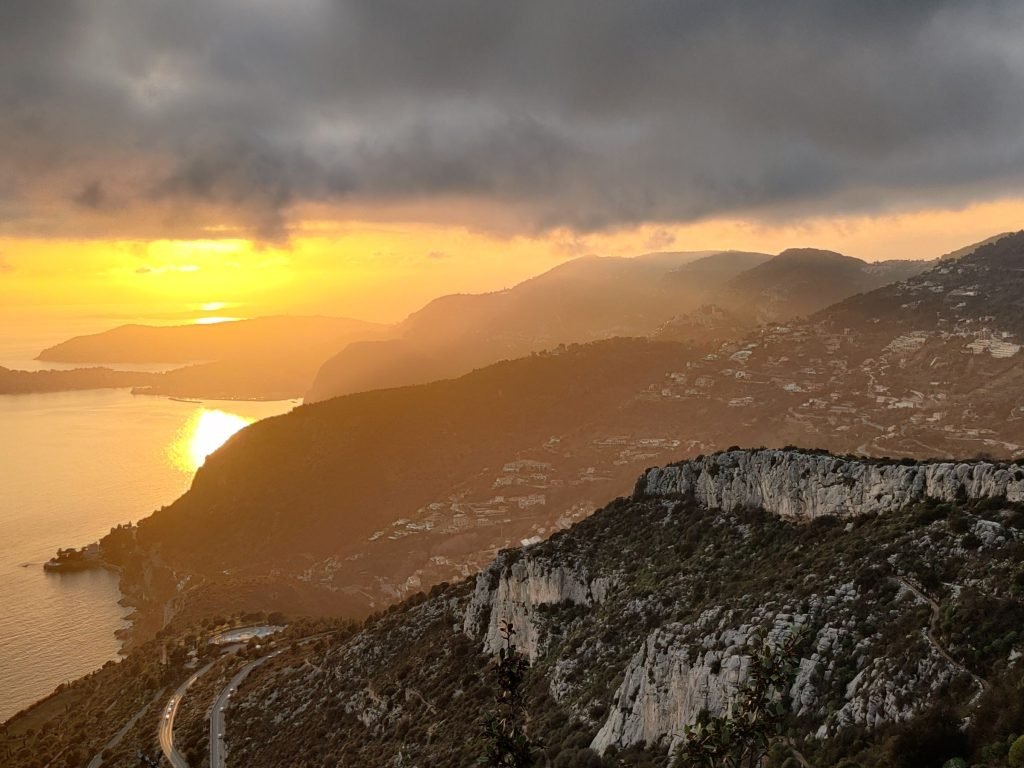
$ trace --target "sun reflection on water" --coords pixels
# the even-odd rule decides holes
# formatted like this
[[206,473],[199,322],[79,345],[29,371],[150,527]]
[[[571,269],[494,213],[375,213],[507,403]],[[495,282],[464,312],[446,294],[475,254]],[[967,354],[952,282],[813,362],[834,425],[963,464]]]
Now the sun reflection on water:
[[232,436],[255,420],[217,409],[197,408],[179,431],[175,439],[168,449],[169,458],[175,467],[185,473],[192,474],[202,466],[208,456],[218,449]]

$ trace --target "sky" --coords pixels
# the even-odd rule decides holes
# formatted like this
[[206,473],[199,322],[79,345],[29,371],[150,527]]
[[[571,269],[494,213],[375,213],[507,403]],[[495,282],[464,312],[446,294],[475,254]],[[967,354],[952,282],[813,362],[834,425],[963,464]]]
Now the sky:
[[168,320],[217,301],[240,313],[315,312],[394,320],[441,293],[500,289],[576,256],[735,248],[776,252],[790,246],[824,247],[868,259],[932,257],[1024,223],[1024,5],[1018,2],[846,1],[521,0],[511,3],[373,0],[4,0],[0,10],[0,307],[62,308],[88,306],[112,316],[126,306]]

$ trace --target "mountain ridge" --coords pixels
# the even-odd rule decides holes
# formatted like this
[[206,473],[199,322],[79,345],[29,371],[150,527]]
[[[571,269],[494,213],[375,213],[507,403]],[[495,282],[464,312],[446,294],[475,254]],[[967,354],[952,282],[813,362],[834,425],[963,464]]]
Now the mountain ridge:
[[[672,489],[659,496],[644,492],[614,502],[581,523],[541,544],[504,552],[470,582],[441,587],[377,619],[351,640],[326,650],[301,670],[291,663],[269,669],[253,682],[235,718],[239,753],[252,766],[271,765],[285,747],[344,755],[348,766],[374,766],[402,753],[417,765],[460,766],[473,759],[475,716],[441,717],[440,712],[471,712],[486,695],[475,681],[486,677],[487,662],[504,644],[498,629],[503,620],[513,623],[517,647],[532,660],[528,689],[532,734],[545,738],[544,757],[604,767],[624,758],[659,767],[701,711],[722,714],[749,673],[750,643],[759,630],[775,645],[799,630],[805,635],[798,666],[784,699],[795,747],[819,765],[857,756],[867,764],[920,757],[892,736],[924,727],[931,707],[954,706],[959,715],[975,714],[960,741],[940,741],[941,762],[1004,739],[1024,713],[1020,708],[991,716],[996,701],[1022,676],[1013,654],[1021,639],[981,651],[979,646],[1024,615],[1020,590],[1008,593],[1024,543],[1022,506],[1003,499],[997,486],[978,486],[981,496],[946,503],[926,495],[844,517],[794,522],[752,507],[721,510],[682,497]],[[795,451],[728,451],[675,467],[719,463],[721,484],[728,487],[757,461],[772,458],[826,477],[840,465],[857,478],[878,469],[913,471],[913,466]],[[923,631],[929,616],[926,590],[936,592],[948,612],[964,621],[972,612],[989,611],[988,619],[942,626],[934,639]],[[944,476],[966,492],[974,476],[1015,469],[1013,465],[963,461]],[[772,559],[784,558],[793,576],[767,569]],[[775,766],[791,755],[783,748],[768,764]],[[361,712],[358,722],[341,714]],[[861,495],[851,488],[850,505]],[[271,732],[267,743],[254,736]]]
[[[306,400],[311,402],[382,386],[404,386],[457,376],[504,358],[520,356],[565,343],[580,343],[617,336],[651,336],[666,324],[694,312],[708,303],[718,304],[750,328],[758,322],[809,314],[835,301],[927,269],[927,262],[893,262],[878,266],[836,253],[809,249],[790,249],[775,256],[745,251],[719,251],[708,254],[655,254],[633,258],[587,257],[572,260],[503,291],[481,294],[456,294],[437,298],[398,325],[399,338],[371,347],[353,345],[326,362],[310,388]],[[837,275],[836,262],[845,268]]]

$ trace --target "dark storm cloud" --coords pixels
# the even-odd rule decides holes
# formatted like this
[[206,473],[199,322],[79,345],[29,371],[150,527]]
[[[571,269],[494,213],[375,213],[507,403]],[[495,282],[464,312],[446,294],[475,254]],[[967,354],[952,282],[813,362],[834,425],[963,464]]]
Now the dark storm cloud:
[[94,210],[99,210],[105,207],[108,203],[108,199],[101,182],[97,181],[93,181],[86,184],[77,195],[74,196],[73,201],[83,208]]
[[497,3],[463,0],[342,2],[330,0],[64,0],[6,0],[0,10],[0,227],[8,231],[60,232],[107,215],[107,228],[185,231],[199,223],[236,225],[266,239],[285,236],[292,211],[300,203],[419,204],[465,197],[491,204],[528,228],[568,226],[584,230],[645,221],[669,222],[732,212],[770,216],[881,209],[936,200],[957,201],[1018,190],[1024,170],[1024,8],[1017,2],[860,1],[746,2],[543,0]]

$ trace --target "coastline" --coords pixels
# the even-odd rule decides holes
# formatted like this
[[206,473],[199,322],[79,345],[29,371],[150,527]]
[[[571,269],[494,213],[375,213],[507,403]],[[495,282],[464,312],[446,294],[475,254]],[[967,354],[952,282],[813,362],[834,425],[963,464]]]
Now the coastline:
[[[15,622],[6,633],[0,633],[0,681],[5,701],[0,718],[7,721],[35,702],[49,701],[58,684],[79,680],[145,645],[173,619],[178,609],[175,575],[150,553],[136,548],[130,521],[142,518],[138,510],[152,510],[187,491],[191,477],[167,455],[170,448],[193,438],[191,416],[203,406],[162,397],[132,397],[127,387],[109,389],[0,396],[0,420],[5,426],[4,453],[10,473],[4,510],[0,510],[0,532],[8,535],[7,563],[11,574],[0,600],[8,610],[31,618],[32,622]],[[291,403],[251,404],[239,401],[202,403],[256,420],[291,409]],[[89,553],[90,542],[102,545],[104,552],[59,556],[61,546]]]
[[101,542],[95,542],[80,548],[58,549],[54,557],[42,564],[43,570],[49,573],[71,573],[91,570],[104,569],[120,573],[122,568],[105,558]]
[[[122,657],[155,635],[168,624],[172,616],[173,594],[165,599],[150,594],[147,585],[163,567],[144,557],[138,557],[141,568],[124,567],[129,559],[134,560],[140,554],[136,549],[125,550],[123,537],[115,548],[117,557],[115,563],[104,547],[104,541],[109,542],[120,533],[130,537],[130,546],[134,547],[134,529],[129,526],[119,526],[103,539],[80,548],[59,549],[54,557],[44,563],[42,567],[46,573],[58,576],[100,570],[118,574],[118,605],[130,610],[124,618],[127,625],[114,630],[113,634],[120,644],[118,654]],[[138,578],[132,578],[136,570]],[[170,581],[174,584],[173,573]]]

